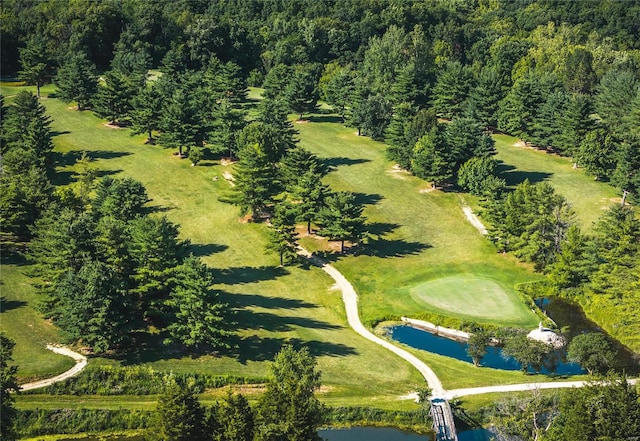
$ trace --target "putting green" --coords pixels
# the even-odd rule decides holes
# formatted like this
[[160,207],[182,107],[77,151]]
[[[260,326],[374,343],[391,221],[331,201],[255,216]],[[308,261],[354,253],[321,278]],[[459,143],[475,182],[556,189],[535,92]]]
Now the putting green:
[[527,323],[531,321],[531,313],[516,292],[506,289],[495,281],[474,276],[453,276],[433,280],[416,285],[409,290],[415,300],[435,312],[444,313],[481,322],[491,322],[497,324],[506,324]]

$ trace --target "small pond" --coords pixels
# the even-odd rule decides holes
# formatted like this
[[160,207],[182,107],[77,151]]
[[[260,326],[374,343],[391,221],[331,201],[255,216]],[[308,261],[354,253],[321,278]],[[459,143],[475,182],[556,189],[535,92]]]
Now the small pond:
[[[410,432],[407,432],[392,428],[376,427],[354,427],[342,429],[332,429],[320,430],[319,433],[323,440],[332,441],[431,441],[430,437],[426,435],[422,435]],[[490,439],[489,434],[486,430],[480,429],[475,429],[458,433],[458,437],[459,441],[487,441]]]
[[[405,325],[397,325],[389,328],[391,338],[399,342],[415,348],[464,361],[469,363],[473,363],[471,357],[467,355],[466,350],[467,345],[466,342],[459,342],[441,336],[435,335],[424,330]],[[482,366],[506,370],[519,370],[520,366],[514,359],[503,357],[501,348],[491,346],[487,348],[487,353],[481,363]],[[576,363],[558,362],[555,373],[559,375],[571,375],[580,374],[584,372],[580,366]],[[541,373],[550,373],[543,369]]]

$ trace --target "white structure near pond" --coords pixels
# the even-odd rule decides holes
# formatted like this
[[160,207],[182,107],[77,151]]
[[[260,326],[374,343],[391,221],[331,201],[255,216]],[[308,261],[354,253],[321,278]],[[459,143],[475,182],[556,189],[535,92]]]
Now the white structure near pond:
[[552,346],[556,349],[562,348],[565,344],[565,339],[550,329],[543,327],[542,322],[539,322],[539,327],[529,332],[530,333],[526,336],[531,339],[543,342]]

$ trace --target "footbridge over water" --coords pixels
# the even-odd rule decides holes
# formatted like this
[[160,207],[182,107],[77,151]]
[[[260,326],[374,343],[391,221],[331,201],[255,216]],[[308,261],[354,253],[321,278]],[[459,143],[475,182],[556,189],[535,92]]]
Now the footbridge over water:
[[436,441],[458,441],[453,415],[449,402],[445,399],[441,398],[431,398],[431,413],[433,424],[433,429],[436,437]]

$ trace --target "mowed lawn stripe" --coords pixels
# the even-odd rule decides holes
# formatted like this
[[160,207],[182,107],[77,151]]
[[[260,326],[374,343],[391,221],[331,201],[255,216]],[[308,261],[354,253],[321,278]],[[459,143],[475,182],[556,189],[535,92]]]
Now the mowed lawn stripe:
[[521,308],[519,304],[512,301],[507,293],[508,289],[504,288],[494,281],[471,276],[462,275],[437,279],[420,284],[410,289],[411,294],[416,300],[425,302],[435,312],[446,313],[464,304],[465,308],[458,311],[460,315],[474,321],[490,319],[499,322],[504,322],[506,317],[513,317],[514,322],[527,319],[529,311],[525,308]]

